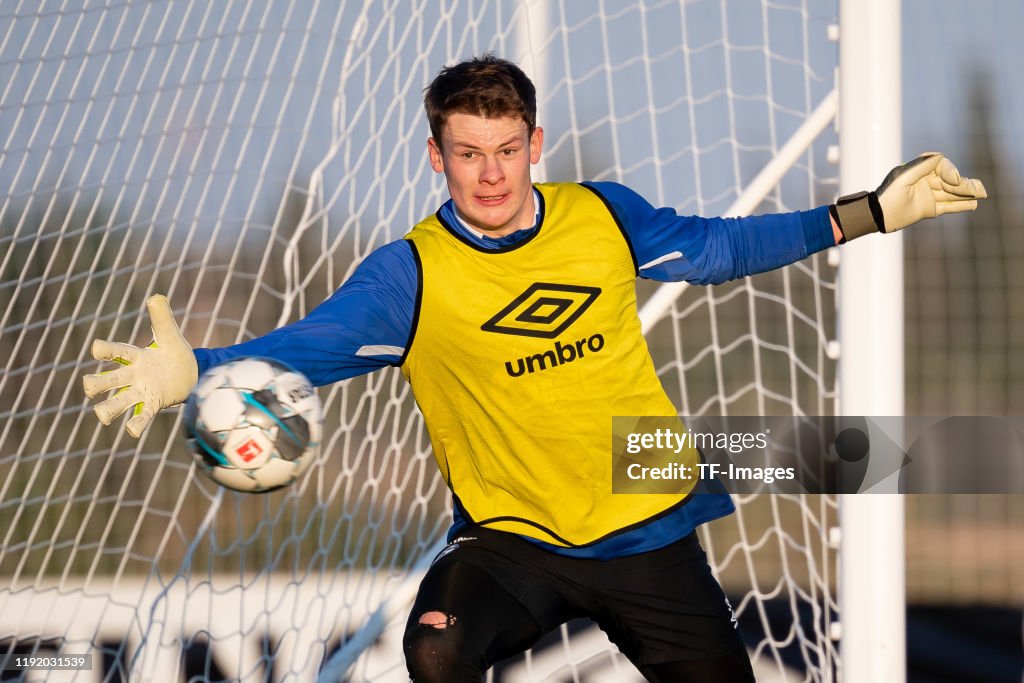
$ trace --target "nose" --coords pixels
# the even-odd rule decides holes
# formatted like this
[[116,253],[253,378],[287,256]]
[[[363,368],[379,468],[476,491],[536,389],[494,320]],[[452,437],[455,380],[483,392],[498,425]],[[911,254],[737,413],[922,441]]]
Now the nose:
[[486,156],[483,165],[481,169],[480,182],[491,185],[499,184],[504,178],[504,174],[502,166],[498,158],[494,156]]

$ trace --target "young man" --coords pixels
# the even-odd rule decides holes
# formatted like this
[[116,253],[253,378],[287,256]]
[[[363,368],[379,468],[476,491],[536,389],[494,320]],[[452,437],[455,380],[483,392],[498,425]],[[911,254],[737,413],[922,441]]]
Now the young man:
[[320,386],[389,365],[399,365],[410,382],[427,426],[439,467],[453,494],[455,515],[447,546],[427,572],[409,620],[404,642],[410,676],[417,681],[478,681],[491,663],[530,647],[541,635],[573,617],[591,616],[649,681],[748,681],[754,678],[732,612],[697,540],[695,527],[734,510],[728,494],[686,489],[672,495],[613,495],[610,467],[611,417],[676,414],[657,377],[640,330],[634,290],[635,277],[713,284],[786,265],[835,244],[873,232],[892,232],[928,216],[973,209],[986,192],[979,181],[964,179],[942,155],[925,155],[892,171],[876,192],[855,194],[813,211],[733,219],[682,218],[669,209],[655,209],[633,191],[612,182],[531,184],[531,166],[541,158],[544,134],[535,122],[535,90],[523,72],[510,63],[487,55],[442,70],[425,92],[425,106],[432,134],[427,144],[431,168],[445,174],[451,199],[402,239],[371,253],[345,284],[304,319],[254,340],[224,349],[191,349],[179,333],[163,296],[148,302],[157,343],[156,349],[95,341],[94,357],[132,363],[112,373],[83,378],[88,396],[119,387],[131,388],[95,406],[105,425],[134,404],[144,407],[126,426],[137,437],[159,409],[185,400],[201,371],[238,355],[270,356],[286,361]]

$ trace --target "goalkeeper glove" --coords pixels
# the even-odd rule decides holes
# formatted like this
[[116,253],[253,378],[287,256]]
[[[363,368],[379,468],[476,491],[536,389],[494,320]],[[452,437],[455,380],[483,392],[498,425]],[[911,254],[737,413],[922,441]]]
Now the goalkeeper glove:
[[875,191],[857,193],[841,197],[829,209],[843,236],[842,243],[874,232],[896,232],[922,219],[950,213],[977,209],[977,200],[986,198],[987,194],[981,181],[962,177],[953,163],[940,153],[927,153],[892,170]]
[[94,409],[98,418],[104,425],[108,425],[131,406],[137,405],[132,418],[127,421],[126,430],[131,436],[138,438],[161,409],[181,403],[187,398],[198,379],[198,366],[190,346],[184,338],[175,322],[167,298],[162,295],[155,295],[146,300],[155,342],[148,347],[141,348],[125,343],[95,340],[92,345],[92,355],[96,360],[114,361],[125,366],[114,371],[83,376],[83,385],[86,395],[91,398],[104,391],[123,388],[112,397],[97,404]]

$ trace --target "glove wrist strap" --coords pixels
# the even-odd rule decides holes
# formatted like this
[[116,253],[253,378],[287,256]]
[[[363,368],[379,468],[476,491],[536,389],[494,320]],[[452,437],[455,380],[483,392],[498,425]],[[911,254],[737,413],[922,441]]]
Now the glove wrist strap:
[[843,235],[843,242],[849,241],[877,231],[885,233],[885,226],[884,215],[876,192],[867,192],[863,191],[838,198],[835,204],[829,207],[830,213]]

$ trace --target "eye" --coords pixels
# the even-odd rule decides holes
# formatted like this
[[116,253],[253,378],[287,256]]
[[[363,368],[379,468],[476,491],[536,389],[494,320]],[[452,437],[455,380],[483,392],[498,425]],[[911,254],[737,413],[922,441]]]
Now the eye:
[[510,157],[514,155],[517,151],[516,149],[511,148],[507,148],[502,150],[502,154],[507,157]]

